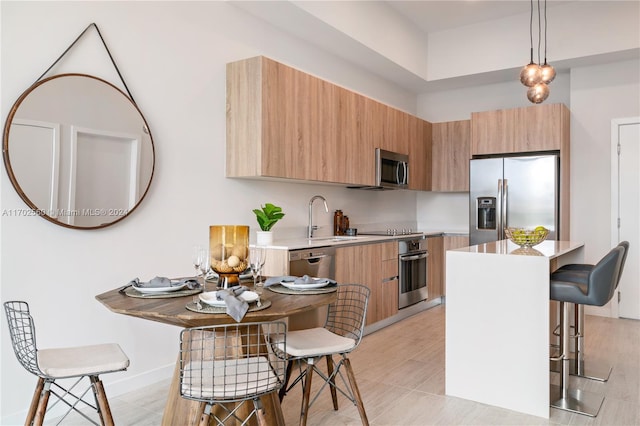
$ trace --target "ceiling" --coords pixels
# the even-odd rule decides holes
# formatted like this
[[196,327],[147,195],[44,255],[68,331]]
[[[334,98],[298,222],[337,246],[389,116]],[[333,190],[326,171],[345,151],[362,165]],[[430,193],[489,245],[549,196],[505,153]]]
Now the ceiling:
[[[307,0],[277,0],[273,1],[251,0],[227,0],[232,4],[277,27],[351,62],[362,66],[414,93],[453,89],[478,85],[499,83],[513,80],[520,67],[428,81],[371,48],[330,25],[306,10],[303,6]],[[419,31],[430,33],[501,19],[516,15],[528,14],[531,9],[531,0],[416,0],[412,1],[396,0],[389,0],[382,2],[395,11],[405,20],[414,24]],[[640,49],[632,49],[625,51],[598,55],[586,58],[576,58],[553,62],[558,73],[566,72],[571,66],[590,65],[618,60],[635,59],[640,55]],[[547,9],[569,4],[592,0],[547,0]],[[542,11],[546,0],[533,0],[534,11],[539,1]],[[618,2],[615,0],[597,0],[603,2]]]
[[[390,7],[394,9],[406,19],[414,23],[418,28],[427,33],[434,32],[507,17],[530,12],[531,8],[531,2],[526,0],[505,0],[501,1],[491,0],[460,0],[438,1],[392,1],[385,1]],[[572,1],[549,0],[547,4],[547,10]],[[541,11],[544,7],[544,0],[540,0]],[[538,0],[534,0],[534,10],[536,10]]]

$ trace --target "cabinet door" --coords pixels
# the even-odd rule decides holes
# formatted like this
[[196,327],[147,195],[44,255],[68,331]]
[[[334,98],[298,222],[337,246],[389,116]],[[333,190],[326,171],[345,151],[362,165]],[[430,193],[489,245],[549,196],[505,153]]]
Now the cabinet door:
[[517,124],[514,140],[515,147],[514,148],[516,152],[545,151],[552,150],[561,150],[564,136],[565,135],[564,128],[568,126],[568,109],[562,104],[546,104],[523,108],[516,109],[516,118]]
[[443,260],[444,252],[443,237],[429,237],[427,240],[427,248],[429,253],[428,262],[428,299],[431,300],[440,297],[444,294],[443,287],[444,265]]
[[432,190],[446,192],[469,192],[469,161],[471,157],[470,148],[470,120],[455,121],[432,124]]
[[381,291],[381,248],[379,244],[368,244],[362,245],[336,248],[336,256],[335,260],[336,272],[336,280],[340,283],[347,284],[352,283],[366,285],[371,291],[366,318],[366,324],[372,324],[379,320],[377,311],[379,303],[378,301],[382,298]]
[[[398,312],[398,280],[392,278],[398,275],[397,242],[370,244],[336,248],[336,280],[340,283],[354,283],[366,285],[371,290],[365,324],[369,325],[394,315]],[[384,261],[383,257],[390,257]]]
[[409,115],[409,189],[416,190],[428,191],[432,189],[432,125],[428,122]]
[[472,155],[494,154],[498,154],[514,152],[515,122],[516,112],[512,109],[500,110],[472,113],[471,118],[471,127]]

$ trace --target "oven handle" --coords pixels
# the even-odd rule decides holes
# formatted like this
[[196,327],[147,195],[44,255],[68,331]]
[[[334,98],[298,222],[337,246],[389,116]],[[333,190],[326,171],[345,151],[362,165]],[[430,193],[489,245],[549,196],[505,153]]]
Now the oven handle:
[[428,252],[418,253],[420,254],[410,255],[400,255],[399,258],[400,261],[411,261],[415,260],[424,259],[428,257]]

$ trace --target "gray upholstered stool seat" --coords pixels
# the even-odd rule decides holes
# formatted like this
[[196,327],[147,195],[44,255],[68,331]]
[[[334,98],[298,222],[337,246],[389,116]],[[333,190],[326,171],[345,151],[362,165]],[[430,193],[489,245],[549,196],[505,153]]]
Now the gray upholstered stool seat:
[[129,360],[118,344],[112,343],[65,348],[42,349],[38,351],[38,366],[43,373],[52,378],[58,378],[97,375],[109,372],[125,370],[129,365]]
[[[610,376],[612,370],[612,366],[601,365],[591,362],[585,363],[584,344],[585,335],[584,324],[584,302],[578,302],[574,304],[574,333],[570,336],[574,341],[574,345],[575,351],[571,357],[570,368],[570,374],[581,377],[606,382]],[[552,273],[551,280],[556,281],[570,282],[579,285],[582,292],[586,294],[587,292],[589,272],[593,269],[595,265],[589,264],[569,264],[563,266]],[[617,287],[620,281],[628,252],[629,246],[629,241],[622,241],[617,245],[624,249],[616,286]],[[552,364],[552,371],[559,371],[559,365]],[[560,291],[566,291],[570,292],[577,289],[564,288]]]
[[561,324],[560,339],[561,383],[559,387],[552,385],[551,390],[551,406],[556,408],[596,417],[603,402],[604,397],[579,390],[569,389],[569,370],[570,366],[569,349],[569,303],[584,305],[602,306],[609,302],[614,294],[619,278],[622,261],[625,251],[623,247],[618,246],[613,249],[588,271],[575,271],[562,274],[551,275],[550,286],[550,299],[560,301],[560,320]]

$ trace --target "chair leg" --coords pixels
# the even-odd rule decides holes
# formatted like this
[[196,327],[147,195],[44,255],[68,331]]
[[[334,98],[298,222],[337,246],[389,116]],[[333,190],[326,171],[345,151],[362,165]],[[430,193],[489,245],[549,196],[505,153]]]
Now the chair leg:
[[50,389],[52,382],[44,379],[44,385],[41,389],[39,395],[39,399],[38,404],[35,411],[35,415],[32,421],[34,426],[42,426],[46,412],[47,407],[50,394]]
[[313,359],[309,359],[311,360],[307,360],[307,365],[303,396],[301,405],[300,422],[300,426],[306,426],[307,419],[309,408],[310,396],[311,392],[311,388],[313,369]]
[[90,376],[89,378],[91,382],[92,388],[94,393],[98,408],[98,412],[102,426],[114,426],[114,422],[112,416],[110,408],[106,395],[102,381],[100,380],[98,376]]
[[333,405],[335,411],[337,411],[338,407],[337,392],[335,386],[335,380],[332,376],[334,371],[334,366],[333,359],[331,355],[326,355],[326,359],[327,365],[328,375],[331,379],[330,382],[330,389],[332,397]]
[[560,310],[561,332],[560,338],[561,366],[561,380],[560,387],[552,385],[550,391],[550,395],[551,407],[589,416],[596,417],[604,400],[602,396],[576,389],[569,389],[570,350],[569,345],[569,304],[566,302],[560,302]]
[[210,414],[212,410],[212,405],[210,404],[201,403],[199,408],[203,408],[200,418],[199,426],[209,426],[210,420]]
[[346,369],[348,378],[355,400],[361,419],[363,425],[368,426],[369,424],[360,393],[358,388],[353,370],[349,360],[345,355],[343,362]]
[[258,423],[259,426],[268,426],[268,424],[265,415],[263,406],[260,399],[256,397],[253,401],[254,406]]
[[293,361],[289,360],[287,364],[285,374],[284,382],[278,394],[281,403],[283,399],[287,392],[287,388],[291,375],[293,367]]
[[43,389],[45,380],[39,376],[36,386],[25,422],[25,426],[31,425],[34,420]]

